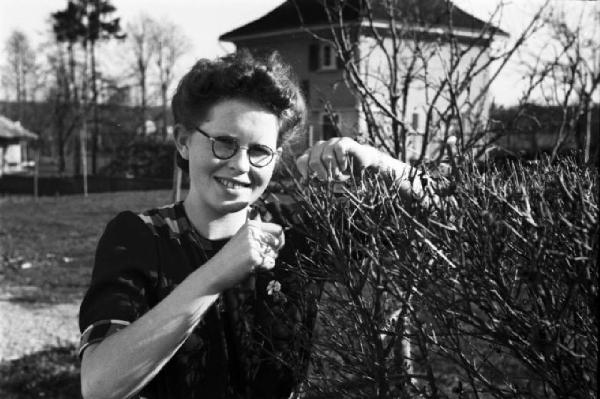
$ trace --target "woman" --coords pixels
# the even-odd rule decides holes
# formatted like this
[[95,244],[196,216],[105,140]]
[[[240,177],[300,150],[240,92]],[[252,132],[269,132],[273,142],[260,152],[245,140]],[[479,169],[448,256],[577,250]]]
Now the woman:
[[[137,396],[145,398],[180,398],[289,397],[303,379],[307,364],[310,335],[315,317],[318,288],[306,281],[300,281],[292,272],[299,252],[309,253],[307,247],[294,229],[284,232],[285,217],[279,208],[260,204],[284,144],[296,132],[302,129],[306,110],[301,94],[284,66],[274,56],[262,63],[243,53],[214,61],[200,60],[180,81],[172,103],[179,165],[190,173],[190,190],[184,201],[137,215],[131,212],[120,213],[107,226],[98,246],[91,284],[80,310],[82,394],[86,398],[119,398]],[[297,160],[300,171],[306,174],[310,171],[322,178],[341,176],[351,161],[363,167],[376,167],[402,177],[410,167],[346,137],[318,143]]]

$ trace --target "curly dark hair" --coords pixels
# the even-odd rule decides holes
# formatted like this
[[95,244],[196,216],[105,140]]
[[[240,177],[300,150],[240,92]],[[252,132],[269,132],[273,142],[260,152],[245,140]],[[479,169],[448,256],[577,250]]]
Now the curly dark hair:
[[[183,125],[186,129],[193,129],[195,123],[206,117],[211,108],[222,100],[235,98],[247,100],[258,104],[273,112],[279,118],[278,147],[286,143],[297,133],[303,130],[306,118],[306,107],[304,99],[288,65],[284,64],[277,53],[260,58],[247,51],[241,51],[214,60],[200,59],[182,78],[172,99],[172,110],[175,123]],[[187,172],[189,168],[189,162],[177,154],[177,163],[180,168]]]

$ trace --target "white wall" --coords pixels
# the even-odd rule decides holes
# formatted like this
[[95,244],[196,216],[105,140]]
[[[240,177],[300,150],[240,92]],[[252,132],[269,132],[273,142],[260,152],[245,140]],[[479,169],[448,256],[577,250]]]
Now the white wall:
[[2,169],[0,174],[23,171],[22,162],[26,159],[24,159],[23,155],[25,151],[21,143],[14,144],[9,144],[1,149],[0,150],[0,156],[3,158],[1,163]]
[[[451,81],[455,83],[464,82],[472,63],[479,69],[487,60],[488,55],[484,52],[482,57],[475,59],[481,51],[481,47],[474,47],[461,56],[458,68],[451,73],[452,58],[450,45],[432,41],[419,43],[419,54],[416,49],[414,41],[406,39],[402,44],[398,59],[399,73],[397,90],[402,90],[408,69],[412,66],[413,79],[410,85],[406,104],[404,122],[412,128],[413,122],[413,114],[417,114],[418,122],[415,133],[423,133],[426,129],[426,118],[429,111],[434,110],[429,128],[429,142],[433,144],[428,147],[427,152],[433,156],[446,128],[439,122],[439,112],[445,112],[451,102],[450,90],[445,84],[448,75],[452,75]],[[376,93],[377,100],[386,105],[390,105],[390,92],[391,72],[386,54],[392,54],[392,39],[385,39],[383,48],[372,38],[364,37],[360,43],[361,67],[363,78],[372,92]],[[457,100],[465,128],[465,134],[473,127],[476,121],[485,122],[489,105],[489,95],[481,96],[488,78],[488,72],[484,71],[474,77],[470,83],[461,88],[458,85],[452,88],[458,93]],[[423,136],[419,134],[409,135],[409,159],[418,157],[423,143]],[[382,124],[389,124],[389,118],[382,116]],[[402,108],[402,93],[400,91],[399,113]],[[442,95],[436,97],[436,92],[441,90]]]

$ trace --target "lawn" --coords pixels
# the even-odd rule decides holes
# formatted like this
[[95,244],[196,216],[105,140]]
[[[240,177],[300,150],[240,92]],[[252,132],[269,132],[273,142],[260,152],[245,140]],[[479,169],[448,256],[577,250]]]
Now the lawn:
[[[0,311],[7,314],[0,315],[0,330],[3,336],[0,346],[0,398],[29,398],[34,397],[79,398],[78,363],[75,352],[75,344],[70,340],[47,336],[25,326],[52,323],[52,317],[40,318],[42,314],[55,314],[64,308],[76,309],[90,278],[95,246],[107,222],[121,210],[139,211],[170,202],[170,191],[151,191],[92,194],[88,196],[41,197],[37,201],[30,197],[0,196]],[[2,353],[7,341],[22,341],[17,347],[23,348],[23,353],[16,357],[13,352],[9,358]],[[26,348],[44,348],[30,353]],[[32,341],[46,339],[50,342],[38,342],[32,345]],[[77,335],[77,331],[69,331],[69,336]],[[43,327],[52,330],[52,325]]]

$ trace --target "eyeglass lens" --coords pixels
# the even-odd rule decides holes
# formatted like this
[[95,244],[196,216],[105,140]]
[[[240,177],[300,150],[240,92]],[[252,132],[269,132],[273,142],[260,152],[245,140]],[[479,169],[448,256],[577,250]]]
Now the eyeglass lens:
[[[213,151],[215,156],[221,159],[228,159],[234,156],[240,148],[239,143],[234,138],[224,137],[213,138]],[[259,145],[251,145],[248,149],[248,155],[250,163],[255,166],[266,166],[271,160],[273,156],[272,150],[265,146]]]

